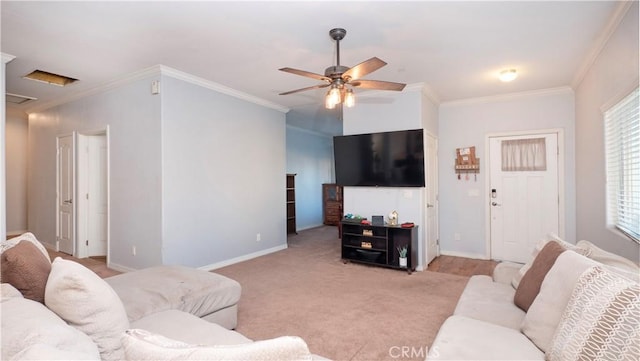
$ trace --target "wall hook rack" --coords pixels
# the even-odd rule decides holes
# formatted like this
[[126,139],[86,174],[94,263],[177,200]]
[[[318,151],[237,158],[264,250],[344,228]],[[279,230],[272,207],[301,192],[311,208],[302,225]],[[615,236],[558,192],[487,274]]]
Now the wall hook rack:
[[469,174],[474,174],[474,178],[477,182],[477,175],[480,171],[480,159],[475,157],[475,146],[464,148],[456,148],[455,172],[458,176],[458,179],[461,179],[461,175],[465,173],[465,179],[469,180]]

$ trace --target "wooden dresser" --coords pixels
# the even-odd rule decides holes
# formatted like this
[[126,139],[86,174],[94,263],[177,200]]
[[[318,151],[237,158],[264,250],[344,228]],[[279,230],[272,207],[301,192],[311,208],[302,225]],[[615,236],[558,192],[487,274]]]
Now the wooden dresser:
[[323,223],[326,225],[330,225],[339,226],[343,216],[343,191],[342,187],[335,184],[322,184],[323,202]]

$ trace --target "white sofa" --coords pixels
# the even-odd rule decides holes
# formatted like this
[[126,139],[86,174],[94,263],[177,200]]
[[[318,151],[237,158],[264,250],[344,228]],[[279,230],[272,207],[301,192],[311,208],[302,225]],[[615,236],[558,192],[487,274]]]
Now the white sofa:
[[526,264],[499,263],[492,276],[475,276],[471,277],[459,300],[453,315],[444,322],[429,350],[426,360],[576,360],[580,358],[590,360],[608,360],[613,359],[640,360],[640,286],[638,282],[640,269],[630,261],[602,250],[587,241],[581,241],[576,245],[556,240],[566,251],[559,254],[546,273],[531,304],[526,312],[513,303],[520,283],[533,266],[543,261],[535,262],[538,254],[546,242],[542,242],[535,250],[531,261]]
[[[115,276],[104,280],[78,263],[58,258],[51,262],[46,251],[31,233],[2,243],[0,247],[3,263],[0,307],[2,339],[1,360],[8,360],[169,360],[202,359],[251,360],[321,359],[310,354],[305,342],[298,337],[288,336],[255,342],[232,330],[236,325],[237,306],[241,288],[237,282],[221,275],[183,267],[156,267]],[[20,281],[34,281],[27,277],[34,268],[46,268],[50,266],[45,286],[43,302],[23,297],[23,293],[32,297]],[[19,280],[15,283],[21,290],[5,282],[13,268],[19,268],[27,263],[28,268],[18,273]],[[39,259],[39,266],[33,266],[33,259]]]

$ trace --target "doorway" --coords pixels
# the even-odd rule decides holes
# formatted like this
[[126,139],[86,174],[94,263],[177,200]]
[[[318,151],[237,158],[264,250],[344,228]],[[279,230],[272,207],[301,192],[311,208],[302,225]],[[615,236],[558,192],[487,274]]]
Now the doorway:
[[59,136],[56,138],[56,166],[57,172],[56,183],[56,204],[57,208],[56,217],[56,225],[57,251],[72,255],[74,254],[75,239],[75,208],[74,204],[75,188],[75,133]]
[[559,146],[562,139],[560,131],[542,133],[494,136],[489,137],[489,194],[490,251],[491,259],[524,263],[530,258],[531,252],[539,240],[546,238],[551,233],[562,235],[562,223],[561,200],[565,197],[561,194],[563,147]]
[[108,228],[109,220],[109,188],[108,161],[109,157],[108,138],[108,129],[91,132],[75,133],[58,138],[58,251],[73,255],[78,258],[98,256],[107,256],[109,240]]
[[432,260],[439,255],[438,239],[439,235],[438,228],[438,162],[437,164],[438,139],[428,132],[425,134],[426,140],[426,196],[425,213],[426,217],[425,222],[426,227],[425,234],[426,245],[424,257],[425,263],[425,269]]

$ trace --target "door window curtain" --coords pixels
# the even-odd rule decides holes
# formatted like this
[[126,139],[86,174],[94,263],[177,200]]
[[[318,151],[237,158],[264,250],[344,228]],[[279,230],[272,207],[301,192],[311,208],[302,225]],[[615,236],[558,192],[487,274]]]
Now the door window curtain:
[[522,139],[506,140],[501,142],[502,171],[546,171],[547,167],[546,162],[546,145],[545,138],[532,138],[528,139]]

